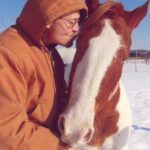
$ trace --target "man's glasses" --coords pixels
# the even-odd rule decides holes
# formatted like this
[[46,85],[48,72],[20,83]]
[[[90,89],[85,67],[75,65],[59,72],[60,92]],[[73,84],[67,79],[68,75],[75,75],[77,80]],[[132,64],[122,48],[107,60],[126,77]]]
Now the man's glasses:
[[80,19],[77,19],[69,20],[62,17],[61,20],[62,18],[65,22],[66,26],[68,29],[72,29],[74,26],[78,24],[79,26],[80,22]]

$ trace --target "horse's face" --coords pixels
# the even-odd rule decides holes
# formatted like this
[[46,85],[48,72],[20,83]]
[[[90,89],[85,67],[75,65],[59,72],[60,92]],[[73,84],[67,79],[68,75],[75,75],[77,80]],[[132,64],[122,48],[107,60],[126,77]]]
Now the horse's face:
[[[101,124],[95,118],[96,115],[100,114],[100,108],[102,112],[103,111],[101,106],[104,106],[105,101],[112,96],[114,92],[118,91],[117,85],[121,75],[122,61],[127,58],[129,49],[131,44],[131,35],[132,31],[139,23],[145,16],[147,11],[148,3],[130,12],[124,10],[122,5],[117,3],[107,10],[102,13],[102,15],[95,19],[95,20],[92,24],[91,22],[94,17],[94,10],[97,10],[101,5],[95,0],[93,4],[91,0],[89,4],[89,17],[81,29],[81,31],[79,34],[77,42],[77,50],[73,64],[70,81],[70,97],[68,106],[64,113],[60,117],[58,122],[58,126],[60,130],[61,134],[61,140],[71,146],[86,144],[91,141],[93,135],[98,134],[93,130],[97,126],[96,123]],[[109,80],[110,85],[113,83],[110,87],[109,84],[105,84]],[[104,116],[99,116],[100,119]],[[108,109],[110,113],[112,111]],[[112,88],[114,90],[112,93]]]

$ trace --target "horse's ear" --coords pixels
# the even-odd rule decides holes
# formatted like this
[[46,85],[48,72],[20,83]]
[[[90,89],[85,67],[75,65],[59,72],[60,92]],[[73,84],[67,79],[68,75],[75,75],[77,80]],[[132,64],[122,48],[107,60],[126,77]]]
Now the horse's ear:
[[150,0],[148,0],[145,4],[137,8],[132,11],[125,11],[125,18],[128,25],[131,29],[133,29],[137,27],[142,20],[146,15],[148,10],[148,5],[149,7]]
[[90,14],[91,13],[96,9],[98,9],[96,8],[100,5],[99,0],[85,0],[86,2],[86,4],[88,8],[88,13]]

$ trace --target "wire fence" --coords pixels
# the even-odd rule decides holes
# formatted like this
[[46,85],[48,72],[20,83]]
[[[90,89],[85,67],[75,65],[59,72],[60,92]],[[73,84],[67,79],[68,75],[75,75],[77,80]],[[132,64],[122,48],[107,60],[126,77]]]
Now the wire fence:
[[129,59],[125,61],[123,71],[126,72],[150,72],[150,58],[146,59]]
[[150,131],[150,128],[147,128],[142,126],[136,125],[132,125],[132,128],[135,130],[139,130]]

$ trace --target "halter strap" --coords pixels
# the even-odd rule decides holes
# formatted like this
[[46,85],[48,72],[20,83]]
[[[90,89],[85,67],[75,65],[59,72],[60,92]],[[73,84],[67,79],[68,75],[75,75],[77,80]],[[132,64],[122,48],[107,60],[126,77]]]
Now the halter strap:
[[109,1],[110,2],[105,2],[107,3],[103,4],[97,8],[95,12],[89,17],[88,18],[83,24],[81,28],[81,29],[85,29],[86,28],[92,24],[94,23],[92,22],[94,22],[106,12],[111,8],[116,5],[116,3]]

